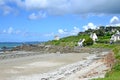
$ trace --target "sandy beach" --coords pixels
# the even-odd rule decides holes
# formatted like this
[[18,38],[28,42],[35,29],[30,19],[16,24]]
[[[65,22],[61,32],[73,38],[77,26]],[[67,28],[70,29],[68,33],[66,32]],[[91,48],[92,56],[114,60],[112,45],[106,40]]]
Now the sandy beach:
[[[28,76],[30,77],[32,75],[46,73],[52,71],[53,71],[60,68],[60,67],[65,66],[69,64],[72,64],[82,60],[85,56],[86,57],[91,55],[88,53],[72,53],[64,54],[56,53],[58,54],[54,53],[50,53],[52,54],[42,54],[30,56],[20,57],[19,58],[5,59],[0,61],[0,80],[29,80],[29,79],[23,79],[25,78],[20,79],[22,78],[19,79],[20,76]],[[30,79],[31,80],[35,80],[34,78],[30,78]],[[23,52],[18,52],[19,54],[21,53],[25,53]]]
[[[108,67],[108,63],[110,62],[106,62],[107,60],[110,61],[109,58],[110,57],[113,62],[112,58],[112,53],[109,52],[109,51],[97,53],[90,54],[88,53],[52,53],[48,53],[44,54],[39,52],[29,52],[21,51],[17,51],[15,52],[14,52],[3,54],[0,55],[0,80],[90,80],[94,78],[102,77],[102,78],[104,77],[106,72],[111,68]],[[13,53],[15,54],[10,54]],[[110,64],[111,66],[111,63]]]

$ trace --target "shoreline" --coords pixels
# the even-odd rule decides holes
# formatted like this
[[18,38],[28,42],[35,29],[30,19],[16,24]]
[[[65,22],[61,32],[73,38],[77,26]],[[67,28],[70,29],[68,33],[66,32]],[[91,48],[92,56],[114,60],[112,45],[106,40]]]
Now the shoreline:
[[[43,54],[39,52],[38,53],[34,52],[30,52],[18,51],[19,52],[15,52],[15,54],[19,54],[24,55],[29,54],[31,53],[32,55],[13,58],[9,58],[3,59],[0,61],[0,68],[1,72],[0,75],[0,79],[5,80],[42,80],[43,78],[46,79],[54,80],[58,80],[58,77],[61,80],[77,80],[76,78],[80,78],[81,77],[77,75],[79,74],[83,74],[83,70],[87,71],[86,72],[81,78],[85,78],[83,77],[86,76],[86,73],[93,69],[93,68],[97,68],[93,71],[96,71],[96,69],[103,70],[103,71],[108,69],[104,63],[104,62],[98,61],[104,57],[97,57],[100,56],[100,53],[96,53],[91,54],[87,53],[61,53],[63,54],[57,53],[43,53]],[[107,52],[101,52],[101,54],[105,53],[109,53]],[[103,75],[106,73],[102,73]],[[101,64],[102,66],[102,67],[100,66]],[[100,75],[99,73],[98,77]],[[86,80],[88,80],[87,77]],[[84,80],[84,79],[80,79],[82,80]],[[11,54],[6,54],[9,55]],[[66,79],[69,78],[71,79]],[[88,70],[89,67],[89,71]],[[54,74],[54,78],[53,76]],[[68,76],[70,77],[67,77]]]
[[[56,46],[48,46],[48,44],[46,48],[46,46],[42,46],[42,49],[41,46],[39,48],[38,46],[34,48],[33,48],[30,50],[24,50],[25,49],[27,48],[23,48],[23,50],[13,50],[11,51],[0,52],[0,60],[11,59],[23,57],[31,56],[45,54],[53,54],[51,53],[60,54],[77,53],[75,54],[84,53],[88,53],[92,54],[99,53],[107,51],[111,51],[108,49],[94,48],[88,48],[82,47],[84,48],[76,47],[72,48],[66,47],[62,48],[64,47]],[[28,48],[30,47],[28,46],[27,46]],[[72,50],[69,50],[70,49]]]

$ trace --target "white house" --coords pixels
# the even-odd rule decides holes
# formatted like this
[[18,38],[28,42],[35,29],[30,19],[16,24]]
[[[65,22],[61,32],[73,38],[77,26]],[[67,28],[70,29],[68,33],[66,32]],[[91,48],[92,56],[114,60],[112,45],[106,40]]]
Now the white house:
[[110,41],[116,42],[116,41],[120,40],[120,32],[118,30],[113,36],[112,34]]
[[59,40],[60,39],[59,36],[56,35],[54,38],[54,40]]
[[83,42],[86,40],[84,39],[80,39],[78,43],[78,46],[83,47]]
[[93,33],[90,35],[90,39],[91,37],[94,42],[97,40],[98,40],[98,38],[96,34],[97,33]]

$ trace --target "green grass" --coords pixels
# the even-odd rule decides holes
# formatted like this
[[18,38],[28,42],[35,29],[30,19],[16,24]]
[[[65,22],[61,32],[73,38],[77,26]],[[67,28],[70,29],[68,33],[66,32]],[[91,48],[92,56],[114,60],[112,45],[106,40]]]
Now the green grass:
[[93,45],[90,47],[97,48],[112,48],[116,45],[105,44],[103,43],[98,43]]
[[93,79],[94,80],[120,80],[120,71],[116,71],[112,73],[107,77],[103,78]]
[[[95,80],[120,80],[120,71],[116,70],[112,69],[114,70],[112,70],[106,74],[105,78],[92,79]],[[120,68],[120,66],[115,66],[115,68]],[[120,65],[120,64],[119,63],[119,65]]]
[[95,80],[120,80],[120,45],[118,44],[119,45],[115,44],[110,45],[112,44],[96,44],[90,47],[99,48],[97,47],[102,48],[107,48],[112,49],[113,53],[114,52],[116,60],[116,62],[111,71],[107,72],[106,76],[105,77],[105,78],[92,79]]
[[59,40],[54,40],[46,42],[46,44],[54,45],[61,46],[71,46],[72,47],[77,46],[77,44],[79,40],[84,38],[85,39],[89,38],[89,35],[80,35],[76,36],[70,36],[62,38]]

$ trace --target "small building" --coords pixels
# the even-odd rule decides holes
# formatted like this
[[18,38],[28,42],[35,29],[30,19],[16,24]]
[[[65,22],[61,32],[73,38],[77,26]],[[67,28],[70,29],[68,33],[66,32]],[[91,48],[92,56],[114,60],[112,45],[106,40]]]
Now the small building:
[[120,39],[120,32],[118,30],[116,33],[111,36],[110,43],[111,41],[114,42],[119,41]]
[[98,40],[98,38],[96,34],[97,33],[93,33],[90,35],[90,39],[91,37],[94,42]]
[[113,29],[110,31],[114,33],[116,30],[117,29]]
[[78,42],[78,46],[83,47],[83,42],[86,40],[84,39],[80,39]]
[[60,39],[59,36],[56,35],[54,38],[54,40],[59,40]]

